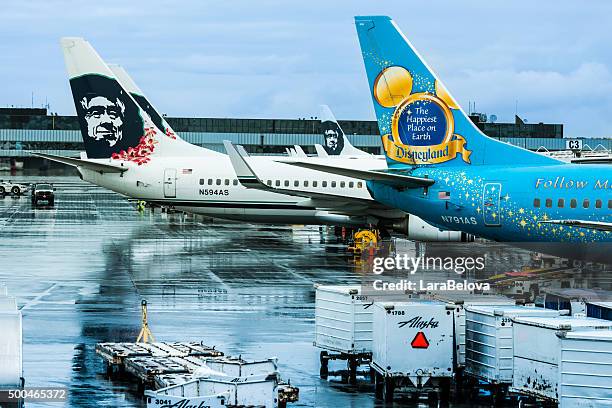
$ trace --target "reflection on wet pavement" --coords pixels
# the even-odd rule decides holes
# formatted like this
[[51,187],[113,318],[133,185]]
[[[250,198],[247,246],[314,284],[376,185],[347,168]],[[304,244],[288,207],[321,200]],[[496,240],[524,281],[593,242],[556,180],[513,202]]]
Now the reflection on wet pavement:
[[[319,227],[285,227],[232,224],[221,221],[198,223],[180,214],[139,214],[125,198],[70,178],[64,178],[57,185],[56,205],[52,208],[32,208],[28,197],[0,199],[0,251],[3,261],[0,282],[5,282],[23,310],[25,379],[28,386],[69,386],[69,406],[145,406],[132,384],[107,380],[101,360],[95,356],[94,347],[97,342],[135,341],[140,329],[140,300],[148,300],[150,326],[158,341],[202,341],[228,352],[251,358],[278,356],[282,375],[300,388],[300,402],[293,406],[342,407],[376,407],[371,385],[365,380],[356,386],[342,385],[338,379],[326,381],[319,380],[319,350],[313,347],[314,309],[314,283],[341,284],[359,283],[369,267],[355,262],[342,245],[319,233]],[[486,273],[491,275],[516,269],[529,263],[529,252],[498,244],[431,245],[426,250],[432,254],[451,251],[462,254],[486,253],[489,260]],[[584,271],[571,282],[610,289],[612,284],[606,273]],[[57,406],[57,403],[37,403],[26,406]],[[400,399],[396,406],[416,406]],[[414,244],[408,243],[408,250],[416,251]],[[477,406],[471,403],[456,406]]]

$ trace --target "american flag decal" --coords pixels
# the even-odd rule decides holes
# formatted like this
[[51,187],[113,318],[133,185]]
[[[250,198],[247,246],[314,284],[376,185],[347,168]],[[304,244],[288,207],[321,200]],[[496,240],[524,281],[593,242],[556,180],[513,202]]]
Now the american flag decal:
[[192,169],[182,169],[182,174],[192,174]]
[[449,200],[450,198],[450,192],[446,191],[440,191],[438,194],[438,199],[445,200]]

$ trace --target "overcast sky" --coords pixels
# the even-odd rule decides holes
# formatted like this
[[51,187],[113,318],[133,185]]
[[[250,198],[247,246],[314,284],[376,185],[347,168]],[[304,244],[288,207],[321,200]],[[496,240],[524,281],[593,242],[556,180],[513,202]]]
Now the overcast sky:
[[474,100],[478,111],[497,115],[499,121],[512,121],[518,100],[518,114],[529,122],[564,123],[566,136],[612,137],[612,2],[608,0],[573,1],[523,0],[500,2],[487,0],[403,1],[274,0],[214,1],[72,1],[3,1],[0,16],[0,75],[2,79],[0,106],[30,106],[33,91],[35,107],[48,102],[53,113],[75,114],[59,43],[60,36],[81,36],[87,38],[107,62],[122,63],[157,108],[171,116],[275,118],[298,118],[318,115],[318,104],[327,103],[340,119],[373,119],[374,116],[353,22],[353,15],[384,14],[392,17],[465,109]]

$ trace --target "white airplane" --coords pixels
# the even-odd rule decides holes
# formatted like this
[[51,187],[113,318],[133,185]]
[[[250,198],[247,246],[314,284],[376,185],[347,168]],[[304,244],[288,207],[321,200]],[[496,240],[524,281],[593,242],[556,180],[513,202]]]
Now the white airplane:
[[[267,183],[279,187],[300,186],[317,194],[316,199],[265,190],[244,188],[238,180],[227,155],[189,144],[180,138],[151,105],[128,75],[119,67],[109,68],[88,42],[80,38],[64,38],[61,42],[86,152],[78,159],[45,154],[37,155],[76,167],[84,180],[130,197],[162,205],[172,206],[183,211],[219,218],[251,222],[286,224],[324,224],[358,226],[376,225],[391,228],[395,225],[410,237],[426,240],[460,241],[467,239],[463,233],[443,231],[403,212],[385,207],[373,202],[364,182],[350,177],[326,175],[320,172],[277,163],[269,156],[249,158],[256,168],[266,170]],[[373,156],[365,155],[360,158],[336,159],[340,165],[365,169],[381,168],[381,161]],[[369,205],[354,205],[359,200],[368,201]]]

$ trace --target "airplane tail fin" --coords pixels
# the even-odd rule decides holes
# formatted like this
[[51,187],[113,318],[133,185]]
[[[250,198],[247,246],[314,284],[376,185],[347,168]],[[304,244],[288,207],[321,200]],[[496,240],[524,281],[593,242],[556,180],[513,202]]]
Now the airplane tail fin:
[[182,143],[186,149],[203,155],[216,156],[223,156],[225,154],[187,143],[176,133],[165,119],[150,102],[144,94],[144,93],[127,72],[121,65],[113,64],[108,65],[120,84],[132,97],[136,102],[149,116],[158,129],[159,129],[167,136],[177,140],[177,144]]
[[139,165],[147,163],[155,156],[184,153],[186,142],[179,140],[173,135],[167,135],[158,128],[150,116],[132,97],[122,86],[112,71],[104,62],[90,44],[82,38],[62,38],[60,42],[63,51],[71,88],[87,156],[89,158],[111,158],[135,163]]
[[391,19],[385,16],[357,16],[355,22],[371,93],[385,152],[390,167],[438,166],[459,166],[493,164],[508,165],[519,162],[523,164],[556,164],[557,160],[489,138],[478,129],[456,102],[439,79]]
[[321,127],[323,134],[323,147],[328,155],[333,156],[346,156],[367,155],[368,153],[354,147],[346,136],[330,109],[327,105],[320,105],[321,114]]

